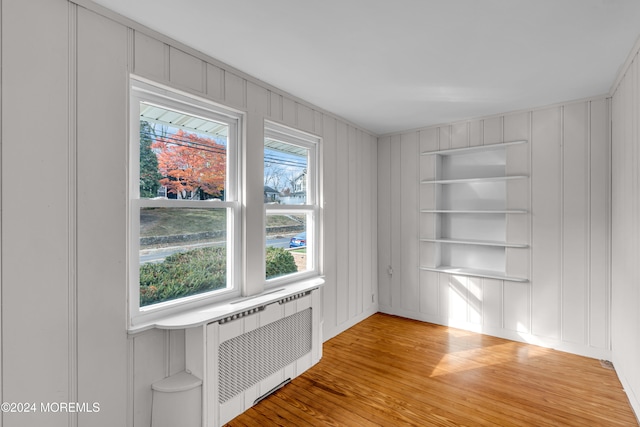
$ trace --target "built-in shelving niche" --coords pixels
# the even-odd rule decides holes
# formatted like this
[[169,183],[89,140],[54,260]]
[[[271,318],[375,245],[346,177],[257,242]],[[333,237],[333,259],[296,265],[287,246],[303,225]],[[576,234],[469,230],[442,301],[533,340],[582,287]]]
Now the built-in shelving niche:
[[524,144],[528,141],[514,141],[500,144],[424,152],[420,155],[430,157],[428,177],[420,181],[421,207],[421,270],[522,282],[528,281],[528,277],[511,277],[506,272],[506,248],[523,249],[529,248],[527,242],[507,241],[507,223],[509,216],[528,213],[526,209],[515,208],[506,203],[509,186],[528,180],[528,175],[507,175],[507,150],[514,145]]

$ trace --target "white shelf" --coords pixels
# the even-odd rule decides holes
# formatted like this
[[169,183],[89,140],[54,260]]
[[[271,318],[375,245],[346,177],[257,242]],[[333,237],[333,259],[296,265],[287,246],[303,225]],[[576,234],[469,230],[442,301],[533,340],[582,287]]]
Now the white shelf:
[[458,179],[436,180],[422,180],[420,184],[447,184],[470,183],[478,183],[487,182],[502,181],[527,178],[527,176],[521,175],[516,176],[503,176],[480,178],[470,178]]
[[524,214],[528,212],[527,210],[517,210],[513,209],[509,210],[435,210],[423,209],[419,211],[422,213],[440,213],[449,214],[453,213],[470,214]]
[[449,244],[473,245],[484,246],[500,247],[511,248],[527,248],[529,244],[524,244],[504,242],[498,241],[478,240],[466,239],[465,240],[459,239],[449,239],[445,238],[433,239],[423,238],[419,241],[426,242]]
[[455,154],[470,153],[478,151],[484,151],[496,149],[502,149],[506,147],[526,143],[526,140],[517,140],[508,142],[486,145],[467,147],[448,149],[434,151],[422,152],[421,151],[421,155],[442,155]]
[[525,278],[508,276],[501,272],[458,267],[450,266],[440,266],[435,268],[427,267],[420,267],[420,270],[459,275],[485,278],[518,282],[528,282],[528,279]]
[[510,214],[526,214],[530,211],[509,204],[508,193],[516,190],[510,184],[516,180],[525,180],[529,177],[518,172],[509,175],[510,169],[507,165],[509,159],[508,147],[526,144],[526,139],[495,144],[421,152],[421,156],[435,155],[432,160],[424,163],[425,173],[419,183],[435,187],[422,187],[420,195],[424,206],[432,206],[433,209],[421,209],[420,213],[436,214],[438,219],[425,223],[434,228],[431,236],[448,236],[452,237],[422,238],[418,241],[433,244],[424,246],[424,254],[430,258],[428,263],[439,267],[420,267],[420,270],[517,282],[528,282],[528,278],[507,276],[505,268],[508,262],[508,248],[529,249],[528,243],[509,243],[508,227]]

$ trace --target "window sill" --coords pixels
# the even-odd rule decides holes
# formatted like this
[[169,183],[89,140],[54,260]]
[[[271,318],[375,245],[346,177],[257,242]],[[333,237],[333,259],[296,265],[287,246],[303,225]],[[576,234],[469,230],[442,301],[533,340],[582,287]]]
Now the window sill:
[[235,315],[263,307],[270,304],[281,301],[296,295],[317,289],[324,284],[324,277],[313,277],[315,278],[299,281],[269,290],[255,296],[238,298],[226,302],[213,304],[186,311],[159,319],[137,325],[128,330],[128,334],[133,334],[154,328],[161,329],[180,329],[191,328],[222,320]]

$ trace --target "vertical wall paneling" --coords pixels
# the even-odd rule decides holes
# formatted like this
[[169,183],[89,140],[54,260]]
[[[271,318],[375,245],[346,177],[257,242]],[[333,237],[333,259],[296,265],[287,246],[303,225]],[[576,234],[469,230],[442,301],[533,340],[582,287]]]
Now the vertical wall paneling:
[[610,234],[608,224],[611,224],[610,211],[610,146],[609,142],[610,129],[609,100],[593,100],[590,104],[590,128],[589,185],[590,189],[589,206],[590,217],[589,226],[589,276],[588,315],[587,324],[589,332],[589,343],[592,347],[603,348],[609,348],[610,314],[609,310],[610,302],[610,270],[607,264],[599,261],[610,258]]
[[[71,195],[69,141],[70,118],[69,55],[70,14],[68,3],[60,1],[33,1],[6,0],[2,2],[2,168],[2,305],[2,363],[3,399],[10,402],[65,402],[71,395],[69,364],[70,338],[69,280],[74,261],[69,256],[74,253],[69,240]],[[46,414],[3,413],[2,419],[5,426],[49,425],[53,427],[70,425],[70,416],[61,413],[53,420]],[[42,137],[33,137],[33,117],[47,134]],[[34,197],[34,191],[43,188],[43,182],[55,183],[55,191],[38,191],[38,197]]]
[[452,148],[451,143],[451,126],[443,126],[439,128],[439,136],[438,134],[439,149],[442,150]]
[[282,120],[288,125],[292,126],[296,126],[297,119],[296,115],[297,111],[296,110],[296,104],[293,100],[283,96],[282,101]]
[[314,123],[312,132],[318,135],[319,136],[323,136],[324,127],[324,116],[321,112],[313,110],[313,119]]
[[[634,221],[635,231],[634,238],[635,244],[633,253],[636,254],[640,253],[640,225],[637,219],[640,214],[639,208],[640,202],[638,195],[640,191],[639,175],[640,165],[640,64],[636,56],[633,66],[633,83],[632,132],[634,144],[634,164],[635,184],[633,193],[635,202]],[[640,355],[640,318],[640,314],[637,309],[640,305],[640,268],[637,262],[634,262],[635,271],[633,283],[636,285],[631,294],[636,307],[635,314],[635,323],[632,319],[631,327],[635,328],[634,353],[632,353],[636,356]],[[635,399],[634,407],[636,411],[636,415],[640,418],[640,374],[640,367],[637,363],[631,365],[632,368],[630,372],[633,379],[633,392]]]
[[[2,1],[0,0],[0,382],[2,382],[4,366],[1,360],[3,353],[3,348],[4,344],[3,333],[4,329],[3,324],[3,317],[2,303],[3,305],[2,292],[4,279],[4,275],[2,271],[2,266],[3,262],[2,251],[4,247],[4,242],[2,230],[3,217],[2,213],[4,200],[2,196],[4,187],[3,160],[3,147],[2,140],[4,136],[2,122],[3,116],[2,112],[4,107],[4,101],[2,85],[3,78],[2,65],[4,58],[2,54],[3,38],[3,24]],[[0,387],[0,401],[4,402],[4,387]],[[0,414],[0,427],[3,427],[3,418]]]
[[314,113],[312,109],[302,104],[296,103],[297,115],[297,119],[296,126],[300,129],[309,132],[314,132]]
[[337,179],[337,142],[336,138],[337,128],[337,120],[327,118],[323,123],[323,144],[324,166],[323,174],[324,184],[324,247],[324,262],[325,284],[323,288],[324,337],[332,336],[337,327],[337,309],[338,299],[337,288],[338,284],[337,273],[337,265],[338,261],[336,248],[341,244],[341,240],[337,234],[338,214],[338,195],[339,183]]
[[470,122],[469,123],[469,146],[476,146],[483,145],[484,138],[483,135],[484,130],[483,127],[483,120],[475,120]]
[[377,260],[378,272],[378,286],[379,304],[382,309],[389,309],[391,306],[391,277],[390,273],[392,244],[391,217],[392,208],[390,199],[391,195],[391,141],[389,137],[385,137],[378,140],[377,167],[378,172],[377,185],[378,198],[377,200],[378,230],[377,234],[378,244],[378,256]]
[[357,258],[356,273],[357,271],[356,313],[361,314],[364,310],[365,304],[363,300],[365,293],[365,286],[364,282],[365,270],[365,258],[364,243],[365,221],[363,215],[363,205],[365,202],[365,194],[367,185],[364,166],[368,151],[365,145],[364,136],[362,132],[358,130],[356,141],[356,172],[357,176],[356,181],[357,190],[356,197],[357,204],[356,211],[356,218],[358,218],[356,230],[358,234],[356,241],[356,254]]
[[[68,362],[69,376],[69,401],[79,401],[78,396],[78,304],[77,300],[78,292],[77,262],[78,258],[77,247],[77,119],[77,88],[75,84],[77,77],[77,6],[69,2],[69,32],[68,41],[69,63],[68,67],[69,107],[68,115],[69,119],[68,162],[68,206],[69,218],[68,222],[69,258],[69,290],[68,294],[69,318],[68,323],[69,345],[69,358]],[[79,424],[77,414],[71,414],[70,419],[70,427],[75,427]]]
[[362,281],[363,285],[361,302],[362,304],[362,313],[366,312],[374,305],[375,299],[373,288],[377,286],[377,280],[374,284],[374,273],[375,263],[372,258],[372,253],[373,235],[375,235],[375,216],[372,210],[374,206],[374,182],[372,172],[372,167],[377,158],[373,154],[377,152],[375,141],[369,134],[362,133],[362,139],[361,148],[363,154],[361,164],[362,188],[362,198],[360,210],[362,226],[361,250],[362,252]]
[[[459,316],[455,318],[455,311],[453,317],[452,315],[451,304],[452,306],[451,296],[453,292],[453,289],[450,285],[452,279],[450,274],[442,273],[437,275],[438,296],[439,312],[440,319],[447,325],[454,325],[457,327],[462,327],[462,320]],[[453,294],[455,299],[457,297]]]
[[363,158],[366,154],[363,150],[363,134],[358,130],[356,130],[355,137],[350,147],[350,156],[353,155],[355,168],[354,166],[355,177],[353,175],[354,191],[351,195],[355,202],[354,217],[356,226],[354,231],[356,235],[351,252],[354,255],[356,263],[355,268],[356,279],[355,304],[355,315],[360,314],[363,310],[363,304],[362,297],[364,293],[363,274],[363,238],[364,222],[362,219],[362,210],[363,198],[365,190],[365,178],[363,175]]
[[[79,401],[100,402],[102,408],[99,413],[78,414],[78,425],[109,426],[126,424],[126,401],[127,343],[125,327],[126,273],[126,193],[128,122],[127,102],[128,28],[80,7],[78,11],[78,63],[77,67],[78,129],[77,175],[78,181],[78,373],[79,380],[78,392]],[[98,133],[99,129],[109,129]]]
[[515,306],[509,303],[505,303],[503,289],[504,281],[498,280],[483,278],[483,285],[482,314],[482,324],[485,329],[489,331],[499,331],[504,327],[503,318],[516,318],[522,313],[519,313],[520,306]]
[[184,352],[185,344],[185,330],[171,330],[166,332],[168,335],[168,353],[169,357],[168,362],[168,370],[167,375],[173,375],[182,371],[185,369],[185,356]]
[[[638,181],[638,173],[640,162],[639,156],[640,150],[640,137],[638,133],[640,110],[638,106],[640,88],[638,82],[638,60],[636,59],[632,65],[629,75],[630,81],[628,88],[633,95],[628,96],[627,107],[631,113],[627,117],[625,125],[628,129],[626,133],[630,138],[629,154],[631,166],[630,180],[629,184],[630,212],[632,220],[629,230],[631,234],[630,243],[628,244],[629,254],[639,254],[640,239],[638,235],[640,228],[638,219],[640,215],[639,209],[640,201],[638,195],[640,188]],[[640,354],[640,336],[638,329],[640,318],[637,308],[640,301],[640,291],[637,286],[640,281],[640,270],[635,256],[630,259],[629,264],[631,268],[631,282],[634,286],[628,294],[631,298],[631,305],[635,306],[635,314],[629,318],[630,324],[635,327],[636,332],[630,347],[635,355]],[[631,364],[630,376],[635,379],[640,378],[640,367],[636,364]],[[636,400],[638,397],[640,388],[636,388]]]
[[[638,44],[625,67],[621,71],[617,86],[613,88],[612,113],[612,191],[611,195],[612,213],[611,249],[612,253],[611,278],[611,340],[613,360],[617,373],[637,415],[640,415],[640,368],[637,362],[640,356],[640,315],[637,310],[640,305],[640,267],[637,261],[640,255],[640,228],[638,220],[640,213],[640,175],[638,171],[640,166],[640,80]],[[592,304],[597,304],[599,292],[592,280]]]
[[269,93],[266,89],[259,86],[251,82],[247,82],[247,109],[250,111],[259,113],[267,116],[269,109]]
[[167,353],[164,351],[166,344],[166,340],[165,331],[158,330],[154,329],[140,334],[133,338],[134,358],[132,370],[135,372],[134,379],[134,391],[133,400],[135,403],[134,408],[134,426],[150,426],[151,422],[152,396],[150,385],[168,376],[166,370],[169,362],[166,357]]
[[465,325],[468,321],[468,315],[470,310],[478,310],[470,299],[468,289],[468,282],[473,278],[459,275],[449,274],[440,278],[446,280],[441,280],[441,295],[445,297],[443,304],[447,304],[448,320],[451,325]]
[[378,276],[379,272],[377,262],[378,235],[377,231],[378,215],[377,207],[380,194],[377,185],[377,167],[378,161],[377,138],[373,136],[369,136],[369,144],[370,160],[367,165],[369,169],[370,197],[369,209],[372,213],[370,220],[369,228],[370,232],[366,233],[372,237],[369,243],[370,269],[371,276],[369,281],[369,285],[371,289],[372,299],[370,307],[370,311],[378,311],[379,302],[378,291]]
[[439,281],[438,283],[439,274],[434,272],[426,271],[419,271],[419,285],[420,287],[419,292],[420,296],[419,307],[419,311],[431,317],[437,317],[439,314]]
[[537,335],[554,339],[560,338],[561,258],[561,143],[561,107],[555,107],[533,112],[532,120],[532,172],[534,176],[532,186],[532,220],[534,233],[532,237],[532,269],[533,297],[532,304],[533,328],[532,332]]
[[576,103],[564,106],[563,135],[563,193],[564,197],[563,210],[563,230],[562,307],[562,340],[578,344],[586,344],[587,290],[589,285],[588,266],[589,235],[588,231],[589,213],[588,203],[589,187],[589,117],[589,103]]
[[270,91],[270,109],[269,111],[271,119],[283,121],[283,97],[276,93]]
[[206,68],[203,61],[175,48],[171,47],[169,51],[170,82],[178,87],[183,87],[194,90],[201,93],[205,91],[206,85],[205,79],[206,77]]
[[347,169],[348,173],[346,190],[348,194],[348,222],[353,225],[349,227],[347,235],[348,239],[345,243],[347,247],[349,255],[348,294],[348,317],[351,318],[358,314],[357,309],[358,303],[356,299],[358,292],[359,285],[358,280],[359,275],[358,266],[358,257],[361,255],[357,253],[358,243],[358,229],[357,225],[358,218],[357,214],[358,198],[359,189],[356,180],[358,175],[357,166],[357,131],[354,127],[348,126],[347,131],[347,150],[348,162]]
[[168,64],[168,55],[164,43],[150,37],[136,30],[134,44],[135,46],[134,65],[133,71],[138,75],[147,77],[151,79],[158,79],[161,81],[169,81]]
[[[437,273],[425,271],[419,271],[419,292],[420,298],[419,311],[430,316],[439,316],[439,282]],[[419,238],[431,238],[440,237],[436,235],[438,215],[427,213],[418,213],[419,231]],[[438,127],[419,131],[419,142],[418,149],[420,153],[437,150],[439,146],[439,136]],[[423,156],[419,155],[419,180],[436,179],[436,158],[432,156]],[[417,208],[422,209],[435,209],[435,195],[436,187],[429,185],[419,185],[420,196],[418,199],[422,204]],[[430,265],[428,261],[439,258],[437,254],[433,254],[433,250],[438,250],[438,246],[425,242],[419,242],[419,265]],[[431,192],[429,195],[424,192]]]
[[[482,332],[511,339],[528,341],[594,357],[607,358],[610,354],[607,338],[609,249],[607,245],[609,172],[608,99],[595,98],[590,100],[421,129],[415,142],[412,133],[385,136],[378,141],[379,168],[389,168],[379,172],[379,188],[389,189],[392,206],[399,206],[398,210],[380,206],[379,215],[386,218],[380,225],[379,248],[380,260],[391,256],[394,274],[389,280],[380,275],[381,311]],[[417,181],[440,178],[438,156],[420,156],[416,170],[405,148],[414,142],[419,145],[418,151],[430,151],[471,146],[497,144],[525,139],[526,144],[510,145],[505,148],[507,176],[523,176],[527,179],[510,179],[505,184],[507,209],[525,209],[527,213],[506,215],[506,241],[523,246],[505,248],[505,270],[509,276],[530,278],[526,283],[424,271],[413,277],[414,247],[420,265],[438,264],[437,244],[416,241],[417,237],[436,238],[438,215],[417,212],[421,209],[433,209],[438,186],[421,184],[416,190]],[[390,289],[392,297],[387,304],[382,304],[384,291]]]
[[500,116],[484,119],[482,127],[483,131],[483,145],[487,145],[494,144],[504,141],[503,136],[503,118]]
[[[640,225],[637,219],[640,214],[639,208],[640,202],[638,195],[640,191],[640,183],[638,182],[640,166],[640,65],[637,58],[633,65],[633,86],[632,129],[634,153],[634,190],[633,192],[635,204],[634,217],[634,254],[640,253]],[[632,283],[636,285],[631,294],[636,308],[635,313],[635,319],[632,318],[631,327],[635,329],[634,350],[633,354],[636,356],[640,355],[640,318],[640,314],[637,309],[640,305],[640,269],[635,261],[634,279]],[[635,399],[635,406],[636,414],[640,418],[640,383],[640,366],[636,363],[631,365],[630,375],[633,380],[633,392]]]
[[418,189],[419,178],[418,174],[419,152],[417,132],[406,133],[400,136],[400,160],[402,172],[400,176],[400,238],[402,242],[400,267],[402,272],[402,278],[401,307],[405,310],[418,312],[420,303],[418,278],[419,274],[418,251],[417,235],[419,230],[417,226],[419,209],[418,202],[419,198]]
[[229,72],[225,72],[224,80],[225,88],[225,100],[227,104],[234,107],[243,108],[245,105],[245,80],[238,76],[234,74]]
[[628,88],[628,80],[625,76],[618,86],[612,101],[612,265],[612,301],[611,318],[612,349],[613,361],[618,368],[623,380],[627,368],[628,360],[624,355],[633,354],[631,346],[633,336],[628,325],[629,304],[633,290],[628,284],[632,278],[629,267],[627,230],[632,224],[627,203],[630,199],[627,188],[629,181],[630,168],[625,163],[625,159],[629,157],[627,153],[630,139],[625,133],[626,117],[631,114],[625,103],[627,98],[632,96]]
[[346,124],[338,122],[337,131],[337,148],[338,152],[336,165],[337,185],[336,191],[337,199],[337,204],[340,214],[340,219],[337,223],[336,227],[338,243],[337,247],[335,248],[337,256],[337,299],[336,303],[337,323],[339,325],[347,321],[349,317],[349,292],[350,280],[349,273],[350,269],[349,246],[349,190],[348,184],[349,180],[349,154],[347,134],[348,130]]
[[451,126],[451,148],[460,148],[469,146],[469,141],[468,122],[464,122],[462,123],[456,123]]
[[362,311],[364,312],[372,307],[374,292],[372,291],[374,278],[373,271],[375,264],[372,260],[371,248],[373,239],[374,221],[375,217],[373,214],[369,215],[371,211],[373,195],[373,185],[371,171],[372,164],[375,160],[373,153],[377,150],[373,138],[369,135],[362,133],[362,146],[363,158],[361,164],[362,186],[363,190],[361,206],[362,230],[362,281],[363,285],[362,298]]
[[206,93],[211,97],[216,100],[223,100],[225,97],[225,84],[224,80],[225,74],[223,70],[215,66],[210,64],[206,64]]
[[483,278],[473,277],[467,277],[467,315],[469,324],[478,326],[482,324],[483,302],[483,290],[482,286]]
[[[504,282],[503,287],[503,329],[511,331],[530,333],[530,309],[529,305],[531,289],[535,285],[512,282]],[[531,113],[526,112],[507,115],[503,117],[503,133],[505,141],[531,140]],[[506,174],[530,176],[530,154],[533,143],[511,146],[507,150]],[[507,209],[523,209],[530,210],[530,194],[531,178],[523,180],[514,180],[507,183]],[[530,277],[530,250],[526,248],[506,248],[506,270],[509,275],[520,277]],[[526,244],[530,244],[530,229],[531,213],[516,215],[508,215],[506,219],[507,223],[507,241]]]
[[[632,221],[628,225],[627,233],[629,233],[627,247],[629,251],[627,257],[630,258],[628,262],[631,281],[634,287],[629,289],[627,294],[630,298],[628,305],[636,308],[635,314],[629,317],[630,324],[635,326],[639,324],[640,316],[637,310],[639,299],[639,292],[638,287],[640,272],[636,258],[629,255],[640,253],[638,249],[640,242],[638,238],[639,218],[638,206],[640,202],[638,195],[640,189],[637,180],[640,162],[638,158],[640,147],[637,129],[639,111],[637,107],[638,98],[637,71],[639,61],[635,60],[629,72],[629,80],[628,90],[632,93],[627,96],[626,107],[628,112],[625,122],[626,134],[629,138],[627,154],[629,158],[625,163],[630,164],[630,173],[625,178],[629,179],[627,190],[629,211]],[[640,336],[637,329],[635,336],[630,342],[630,349],[635,355],[640,354]],[[640,368],[636,365],[630,365],[630,373],[633,378],[640,378]]]
[[391,209],[390,222],[391,226],[390,230],[391,238],[391,261],[390,266],[392,271],[391,278],[391,307],[400,307],[401,301],[401,286],[404,272],[401,267],[402,263],[402,253],[403,243],[401,240],[401,209],[393,208],[402,206],[401,191],[401,181],[400,179],[402,167],[401,162],[400,135],[395,135],[391,137],[390,176],[391,174],[390,190],[389,194]]

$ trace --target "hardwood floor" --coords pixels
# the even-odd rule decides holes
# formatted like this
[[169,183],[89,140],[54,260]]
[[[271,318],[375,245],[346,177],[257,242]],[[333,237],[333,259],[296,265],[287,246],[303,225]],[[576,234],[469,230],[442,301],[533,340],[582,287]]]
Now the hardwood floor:
[[600,361],[540,347],[383,314],[376,314],[325,343],[321,362],[286,386],[230,422],[228,426],[545,426],[638,426],[637,421],[614,371],[602,366]]

